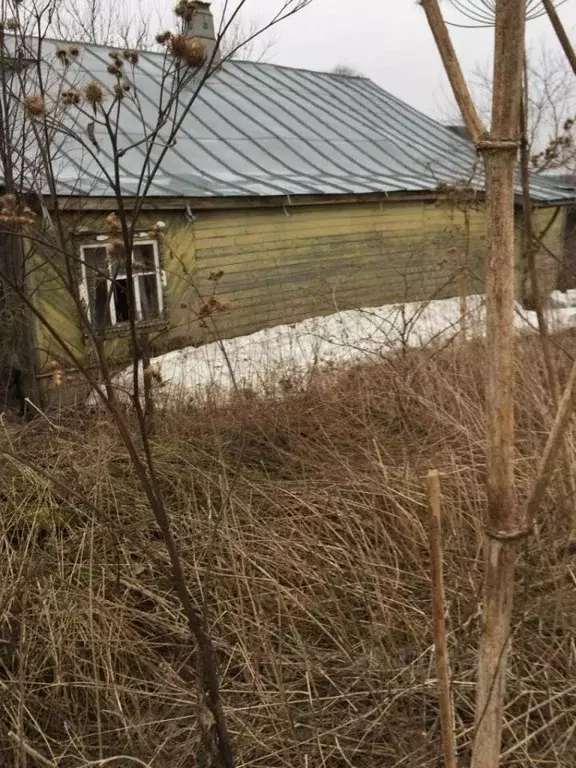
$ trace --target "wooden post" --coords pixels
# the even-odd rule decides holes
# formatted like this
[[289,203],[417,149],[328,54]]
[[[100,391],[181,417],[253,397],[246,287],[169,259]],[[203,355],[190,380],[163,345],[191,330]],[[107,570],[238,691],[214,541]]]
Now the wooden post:
[[466,343],[467,339],[467,325],[468,303],[468,293],[469,289],[467,268],[462,268],[460,272],[459,279],[460,307],[460,339],[462,343]]
[[431,558],[431,572],[435,651],[443,751],[445,768],[457,768],[453,710],[450,681],[445,619],[445,599],[443,577],[443,558],[441,528],[440,474],[435,470],[428,472],[428,502],[430,515],[429,526],[429,535]]

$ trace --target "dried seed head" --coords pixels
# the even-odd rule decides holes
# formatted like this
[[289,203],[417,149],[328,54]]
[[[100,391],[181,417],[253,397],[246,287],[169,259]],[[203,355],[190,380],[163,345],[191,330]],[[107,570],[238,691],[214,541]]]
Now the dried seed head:
[[131,64],[136,65],[139,59],[139,52],[134,49],[125,49],[123,52],[123,56],[125,60],[129,61]]
[[202,319],[210,316],[214,314],[229,311],[231,308],[231,304],[227,302],[223,302],[215,297],[212,297],[200,307],[198,311],[198,318]]
[[158,33],[156,36],[156,42],[160,44],[164,44],[168,42],[171,38],[173,33],[170,31],[163,31],[165,32]]
[[186,55],[188,38],[184,35],[180,34],[176,34],[171,37],[170,42],[170,49],[173,55],[177,58],[184,59]]
[[74,44],[68,47],[70,48],[68,49],[69,53],[72,58],[77,58],[79,55],[80,51],[80,47]]
[[126,94],[124,89],[121,84],[117,83],[114,87],[113,91],[116,99],[119,100],[123,100]]
[[40,94],[32,94],[24,98],[24,107],[28,115],[33,118],[40,119],[44,117],[46,112],[45,102],[43,96]]
[[112,233],[117,233],[120,229],[121,223],[116,214],[116,213],[112,212],[107,216],[106,221]]
[[80,104],[81,100],[81,92],[75,89],[70,89],[62,92],[61,97],[61,103],[65,106],[69,106],[76,105]]
[[13,31],[17,30],[19,26],[17,19],[13,18],[11,18],[6,20],[5,25],[6,29]]
[[115,61],[121,65],[122,65],[122,56],[119,52],[115,51],[111,51],[108,55],[113,61]]
[[192,67],[201,67],[206,60],[206,48],[203,41],[199,38],[189,38],[181,34],[172,36],[170,43],[170,49],[175,58],[182,60]]
[[60,387],[64,380],[64,376],[61,365],[57,360],[52,360],[47,363],[46,368],[50,375],[55,386]]
[[8,193],[0,197],[0,208],[4,210],[15,209],[17,204],[17,200],[16,196],[12,193]]
[[206,47],[203,41],[198,38],[192,38],[189,42],[189,47],[188,62],[193,66],[202,66],[206,59],[207,54],[206,51]]
[[13,193],[8,193],[0,197],[0,222],[14,228],[19,228],[34,223],[35,219],[35,214],[25,203],[19,203],[17,198]]
[[109,242],[107,246],[107,251],[110,257],[117,257],[122,256],[125,252],[124,244],[122,240],[117,237],[113,237]]
[[66,63],[68,60],[68,53],[69,55],[68,48],[65,46],[58,46],[56,50],[56,58]]
[[105,91],[103,86],[98,80],[93,80],[88,82],[84,89],[84,94],[86,101],[94,106],[100,104],[104,101]]
[[51,376],[53,384],[57,387],[61,386],[64,380],[64,375],[62,370],[60,364],[55,361],[54,360],[55,366],[51,371]]
[[186,22],[191,22],[197,10],[197,6],[195,0],[179,0],[179,2],[175,5],[174,10],[175,15],[179,17]]

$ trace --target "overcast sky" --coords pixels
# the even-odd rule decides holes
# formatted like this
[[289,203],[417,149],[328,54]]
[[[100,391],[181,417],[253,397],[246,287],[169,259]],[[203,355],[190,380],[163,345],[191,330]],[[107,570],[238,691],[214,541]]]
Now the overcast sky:
[[[416,0],[312,0],[311,5],[275,29],[275,44],[270,54],[273,63],[315,69],[328,70],[339,64],[346,64],[358,70],[397,96],[437,118],[445,118],[450,114],[449,89],[423,12]],[[469,71],[477,64],[486,64],[489,60],[492,43],[492,31],[480,29],[452,29],[452,35],[465,68]],[[529,23],[529,46],[536,48],[543,44],[553,51],[559,48],[546,18]],[[267,18],[272,7],[278,7],[280,0],[247,0],[247,16],[253,19]],[[576,39],[576,0],[568,0],[560,10],[568,30]],[[450,4],[445,1],[446,17],[461,21],[454,11],[449,15]],[[216,10],[225,0],[214,0],[213,6]]]

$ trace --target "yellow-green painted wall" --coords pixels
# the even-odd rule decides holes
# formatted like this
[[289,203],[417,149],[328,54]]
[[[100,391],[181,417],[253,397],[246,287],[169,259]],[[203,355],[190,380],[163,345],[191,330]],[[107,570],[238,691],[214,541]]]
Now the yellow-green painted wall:
[[[358,307],[453,296],[465,288],[469,293],[482,292],[485,244],[483,207],[465,213],[450,206],[424,202],[352,203],[235,210],[199,210],[193,223],[187,220],[184,211],[147,215],[137,223],[143,231],[159,219],[164,220],[163,255],[167,281],[168,328],[149,335],[155,352],[212,339],[249,333],[267,326],[294,322],[310,316]],[[61,335],[81,355],[84,351],[84,341],[74,307],[62,280],[48,262],[59,260],[45,250],[33,277],[35,301]],[[215,289],[218,300],[229,305],[229,310],[213,315],[202,329],[196,314]],[[62,354],[46,330],[38,326],[40,365]],[[126,338],[121,336],[106,341],[106,349],[111,359],[123,359],[127,350]],[[77,219],[70,214],[69,226],[106,229],[105,216]],[[546,239],[556,247],[562,235],[563,215],[558,216]],[[546,278],[546,289],[552,290],[556,266],[542,257],[541,262]],[[543,226],[550,220],[551,210],[537,211],[537,227]],[[216,284],[209,277],[221,270],[224,274]]]
[[548,250],[541,248],[537,255],[538,271],[542,295],[546,296],[557,287],[557,280],[560,272],[565,246],[565,230],[566,208],[543,208],[533,211],[534,230],[537,235],[546,232],[543,242]]

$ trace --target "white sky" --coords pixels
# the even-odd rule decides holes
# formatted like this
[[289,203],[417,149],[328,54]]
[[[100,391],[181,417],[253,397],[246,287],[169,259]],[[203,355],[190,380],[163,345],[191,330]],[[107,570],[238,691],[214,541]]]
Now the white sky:
[[[275,29],[275,44],[269,56],[274,63],[328,71],[338,64],[346,64],[358,70],[395,95],[436,118],[445,119],[456,111],[450,105],[448,86],[423,12],[416,0],[313,0],[310,6]],[[492,30],[452,28],[453,39],[466,70],[470,71],[477,64],[485,65],[489,62],[492,43]],[[542,44],[552,50],[560,50],[546,17],[529,23],[529,47],[538,49]],[[266,19],[282,0],[247,0],[245,17],[252,20]],[[559,11],[569,32],[576,40],[576,0],[568,0]],[[216,11],[226,0],[214,0],[213,6]],[[451,6],[443,2],[447,18]],[[453,10],[449,17],[461,20]]]

